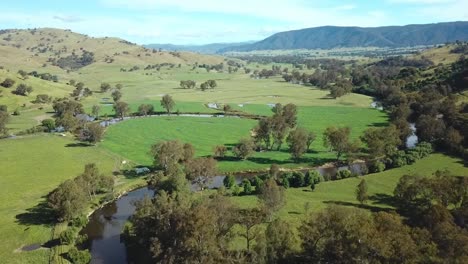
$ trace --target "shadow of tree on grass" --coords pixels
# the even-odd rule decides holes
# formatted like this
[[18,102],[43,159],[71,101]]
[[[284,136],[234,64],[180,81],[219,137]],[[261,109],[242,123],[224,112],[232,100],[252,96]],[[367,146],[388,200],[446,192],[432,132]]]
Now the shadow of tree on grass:
[[361,209],[365,209],[375,213],[378,212],[390,212],[395,210],[391,208],[384,208],[382,207],[365,204],[354,203],[350,202],[340,201],[325,201],[322,203],[328,204],[332,204],[344,206],[360,208]]
[[50,227],[57,223],[52,210],[47,204],[45,199],[35,206],[26,210],[26,212],[19,214],[15,216],[16,220],[19,224],[27,226],[34,225],[42,225]]

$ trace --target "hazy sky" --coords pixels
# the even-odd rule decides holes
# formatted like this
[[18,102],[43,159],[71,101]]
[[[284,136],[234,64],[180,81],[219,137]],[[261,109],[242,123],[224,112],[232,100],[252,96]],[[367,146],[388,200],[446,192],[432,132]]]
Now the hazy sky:
[[352,1],[324,0],[319,1],[311,0],[198,0],[191,1],[181,0],[23,0],[1,0],[1,5],[0,28],[20,28],[53,27],[67,29],[97,37],[106,36],[118,37],[141,44],[155,43],[200,44],[219,42],[235,42],[251,40],[259,40],[281,31],[327,25],[352,26],[372,26],[399,25],[468,20],[468,0],[356,0]]

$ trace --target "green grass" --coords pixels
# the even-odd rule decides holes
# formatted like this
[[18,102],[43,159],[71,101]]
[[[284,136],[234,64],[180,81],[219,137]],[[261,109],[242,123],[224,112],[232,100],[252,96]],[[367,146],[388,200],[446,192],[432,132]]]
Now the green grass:
[[[110,126],[107,130],[104,140],[100,146],[140,164],[149,165],[152,161],[148,153],[151,146],[159,141],[176,139],[193,144],[198,156],[212,155],[214,146],[219,145],[233,146],[241,137],[250,137],[250,130],[257,124],[254,120],[231,118],[164,117],[154,117],[129,120]],[[281,151],[255,153],[252,157],[244,161],[231,160],[218,162],[221,171],[255,170],[268,168],[271,163],[277,163],[287,167],[319,165],[334,158],[333,154],[328,152],[323,146],[321,136],[324,129],[331,125],[348,126],[352,127],[352,137],[357,139],[367,127],[385,124],[386,116],[377,110],[366,108],[328,107],[299,107],[298,124],[316,133],[317,139],[312,146],[312,152],[305,155],[304,161],[299,164],[293,164],[285,143]],[[249,111],[262,114],[271,114],[270,108],[262,105],[252,106]]]
[[[359,207],[359,203],[355,197],[355,190],[361,179],[366,179],[368,186],[368,193],[371,198],[365,208],[372,210],[379,210],[379,208],[390,208],[390,205],[378,200],[375,196],[386,197],[393,195],[393,191],[400,177],[404,175],[411,175],[415,174],[425,176],[430,176],[438,170],[449,170],[455,175],[468,176],[468,168],[464,166],[462,160],[439,154],[433,154],[428,157],[418,161],[414,164],[395,169],[388,170],[380,173],[370,174],[363,177],[343,179],[345,180],[324,182],[317,185],[315,191],[311,192],[309,188],[290,188],[286,190],[286,205],[278,212],[278,216],[295,224],[298,226],[306,214],[306,206],[307,202],[310,211],[314,211],[322,209],[331,204]],[[256,204],[257,199],[256,196],[241,196],[230,198],[236,203],[243,207],[250,207]]]
[[[85,164],[94,162],[103,173],[111,173],[114,168],[119,168],[121,158],[96,147],[66,147],[75,142],[69,137],[62,137],[54,135],[39,135],[21,138],[0,140],[0,184],[1,188],[0,197],[0,246],[0,263],[47,263],[49,251],[43,249],[30,252],[15,253],[15,250],[23,246],[35,243],[43,243],[49,240],[51,236],[51,228],[49,224],[41,223],[44,219],[41,211],[32,211],[28,213],[28,209],[35,208],[42,201],[44,196],[55,188],[63,181],[77,176],[83,169]],[[118,177],[117,189],[122,188],[126,185],[135,183],[137,181]]]

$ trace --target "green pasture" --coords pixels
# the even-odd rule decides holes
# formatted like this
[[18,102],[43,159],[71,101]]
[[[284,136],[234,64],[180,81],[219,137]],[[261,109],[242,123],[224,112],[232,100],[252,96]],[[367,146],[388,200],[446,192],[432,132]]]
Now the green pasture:
[[[213,154],[213,148],[217,145],[224,145],[230,148],[242,138],[250,136],[250,130],[256,125],[256,121],[247,119],[229,118],[177,117],[160,117],[142,118],[129,120],[110,126],[107,130],[104,140],[100,146],[140,164],[149,165],[153,162],[148,152],[151,146],[159,141],[177,139],[183,142],[191,143],[195,147],[197,156],[207,156]],[[312,147],[312,151],[304,156],[303,161],[296,165],[292,162],[285,143],[280,151],[262,152],[256,153],[251,157],[243,161],[236,160],[229,151],[227,158],[219,162],[219,169],[224,172],[233,171],[266,169],[272,163],[277,163],[288,167],[295,166],[312,166],[319,165],[334,159],[334,155],[324,148],[321,136],[325,128],[331,125],[352,127],[352,138],[358,138],[367,127],[374,126],[379,126],[386,123],[386,116],[381,112],[373,109],[336,107],[300,107],[298,115],[298,125],[306,128],[316,133],[317,138]],[[272,113],[268,106],[252,106],[249,112],[267,115]]]
[[[37,243],[41,244],[50,241],[53,223],[44,208],[40,206],[45,196],[63,181],[77,176],[83,169],[86,163],[96,163],[101,172],[109,174],[116,169],[120,169],[121,158],[102,149],[95,147],[79,147],[69,136],[63,137],[57,135],[43,134],[42,135],[0,140],[0,184],[1,188],[0,197],[0,250],[0,263],[48,263],[49,250],[41,249],[30,252],[20,252],[20,248],[24,246]],[[134,183],[139,180],[132,180],[119,176],[116,183],[117,190]]]

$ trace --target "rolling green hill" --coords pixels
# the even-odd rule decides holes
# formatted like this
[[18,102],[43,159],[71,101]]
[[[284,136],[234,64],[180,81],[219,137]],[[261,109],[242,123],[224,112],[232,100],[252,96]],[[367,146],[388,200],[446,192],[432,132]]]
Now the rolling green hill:
[[187,52],[160,52],[140,46],[118,38],[95,38],[65,30],[49,28],[42,28],[40,29],[19,30],[13,29],[0,31],[0,65],[4,66],[11,69],[38,70],[64,75],[71,68],[62,66],[75,55],[79,60],[86,52],[94,54],[88,64],[83,63],[83,66],[91,65],[108,66],[110,65],[123,67],[128,66],[145,66],[149,64],[160,64],[164,63],[181,64],[217,64],[223,62],[224,58],[217,56],[211,56],[203,55]]

